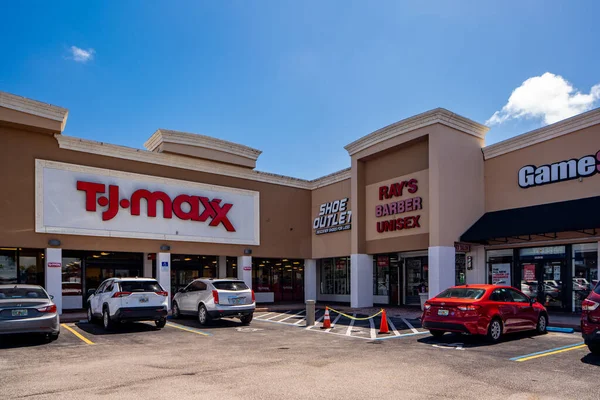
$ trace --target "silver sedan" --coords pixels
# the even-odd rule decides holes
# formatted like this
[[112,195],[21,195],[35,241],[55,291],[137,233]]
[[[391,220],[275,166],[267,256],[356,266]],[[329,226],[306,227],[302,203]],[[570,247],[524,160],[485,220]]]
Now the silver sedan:
[[47,335],[50,340],[57,340],[60,330],[60,323],[56,305],[53,302],[51,297],[42,287],[37,285],[12,284],[10,285],[0,285],[0,335],[5,334],[38,333]]

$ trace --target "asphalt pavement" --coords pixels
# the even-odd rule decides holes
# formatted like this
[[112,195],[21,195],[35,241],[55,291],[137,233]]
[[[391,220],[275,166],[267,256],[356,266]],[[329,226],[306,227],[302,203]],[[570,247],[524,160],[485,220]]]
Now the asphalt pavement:
[[[551,333],[540,336],[525,334],[513,335],[498,344],[490,345],[478,338],[461,335],[446,335],[440,339],[434,339],[411,321],[412,328],[402,321],[393,321],[398,333],[379,334],[377,323],[374,339],[369,321],[355,322],[347,336],[351,321],[341,316],[329,332],[317,326],[307,330],[298,311],[279,311],[272,320],[260,320],[274,316],[258,313],[250,326],[242,326],[238,320],[223,320],[202,328],[195,319],[172,320],[160,331],[151,323],[128,324],[112,332],[105,332],[100,326],[83,322],[63,324],[59,340],[50,343],[31,337],[0,338],[0,393],[4,399],[112,399],[118,397],[132,399],[168,398],[187,399],[210,398],[235,399],[311,399],[316,398],[363,399],[367,398],[396,399],[597,399],[600,358],[589,355],[578,334]],[[363,333],[351,332],[357,325]]]

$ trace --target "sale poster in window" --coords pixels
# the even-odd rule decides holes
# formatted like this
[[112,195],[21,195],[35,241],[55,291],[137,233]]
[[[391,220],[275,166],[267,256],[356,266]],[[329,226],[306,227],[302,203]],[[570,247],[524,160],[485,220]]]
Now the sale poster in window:
[[492,264],[492,284],[505,285],[511,285],[511,263],[506,263],[504,264]]

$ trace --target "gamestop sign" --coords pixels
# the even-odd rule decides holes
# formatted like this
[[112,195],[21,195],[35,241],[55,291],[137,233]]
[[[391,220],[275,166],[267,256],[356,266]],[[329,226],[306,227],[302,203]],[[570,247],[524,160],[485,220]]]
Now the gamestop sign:
[[258,192],[158,177],[42,160],[36,160],[36,232],[100,236],[255,245],[259,245],[259,196]]
[[521,188],[526,188],[544,185],[559,182],[581,178],[586,178],[594,175],[600,171],[600,151],[593,155],[589,155],[576,159],[572,159],[539,166],[529,165],[523,167],[519,170],[518,177],[518,183]]

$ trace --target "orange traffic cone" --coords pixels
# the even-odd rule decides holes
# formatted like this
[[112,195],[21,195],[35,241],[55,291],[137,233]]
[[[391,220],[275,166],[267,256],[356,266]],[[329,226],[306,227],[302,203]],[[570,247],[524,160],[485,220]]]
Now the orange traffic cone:
[[381,320],[379,335],[380,334],[389,334],[389,330],[388,325],[386,313],[385,309],[384,308],[382,313]]
[[330,317],[328,308],[326,307],[323,323],[321,329],[330,329],[331,327]]

